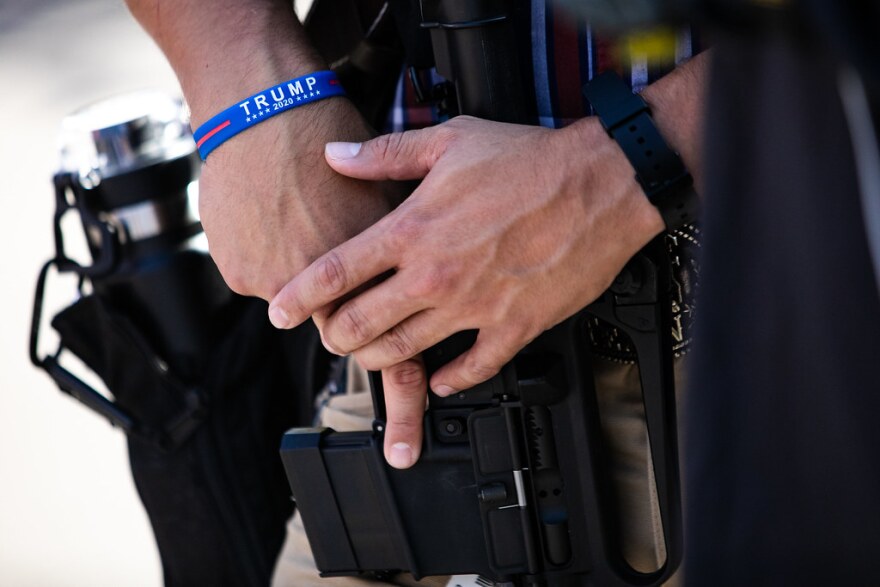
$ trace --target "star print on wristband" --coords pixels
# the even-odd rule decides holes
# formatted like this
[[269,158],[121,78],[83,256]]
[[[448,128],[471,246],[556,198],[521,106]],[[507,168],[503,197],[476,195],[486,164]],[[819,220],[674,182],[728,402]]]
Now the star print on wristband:
[[253,95],[216,115],[200,126],[193,134],[200,157],[204,161],[210,153],[224,142],[255,124],[287,110],[327,98],[344,95],[344,91],[335,74],[331,71],[320,71],[284,82]]

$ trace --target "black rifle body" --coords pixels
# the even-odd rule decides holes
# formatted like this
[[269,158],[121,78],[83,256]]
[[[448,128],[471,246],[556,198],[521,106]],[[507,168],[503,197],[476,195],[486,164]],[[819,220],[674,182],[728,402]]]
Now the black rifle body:
[[[401,570],[420,576],[476,573],[495,581],[537,586],[614,585],[657,585],[668,579],[681,560],[681,523],[668,293],[668,262],[662,238],[658,238],[628,264],[613,288],[587,308],[536,338],[491,380],[449,398],[430,397],[425,419],[425,442],[419,462],[409,470],[395,470],[383,458],[384,399],[379,376],[370,378],[377,418],[372,432],[338,433],[328,429],[294,429],[284,437],[281,455],[320,571],[324,577]],[[667,558],[655,572],[639,573],[626,562],[620,550],[614,514],[616,506],[600,422],[590,358],[587,319],[597,317],[629,336],[636,348]],[[453,83],[460,113],[509,122],[531,122],[530,102],[509,89],[521,85],[523,66],[516,54],[512,3],[504,2],[421,1],[423,27],[430,28],[438,72]],[[429,374],[471,346],[475,333],[459,333],[423,354]]]

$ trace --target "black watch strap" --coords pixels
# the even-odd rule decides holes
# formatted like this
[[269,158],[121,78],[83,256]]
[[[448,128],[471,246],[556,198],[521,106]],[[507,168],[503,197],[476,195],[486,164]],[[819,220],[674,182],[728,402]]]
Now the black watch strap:
[[699,211],[699,199],[693,187],[693,180],[678,154],[668,146],[650,116],[650,109],[643,99],[635,93],[613,72],[606,72],[595,77],[583,87],[583,92],[608,133],[617,142],[636,171],[636,178],[650,201],[659,210],[668,231],[696,221]]

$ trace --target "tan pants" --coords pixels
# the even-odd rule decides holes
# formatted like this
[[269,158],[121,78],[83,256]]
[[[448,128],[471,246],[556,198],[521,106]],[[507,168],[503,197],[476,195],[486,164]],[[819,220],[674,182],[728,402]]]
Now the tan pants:
[[[626,560],[637,570],[648,572],[659,568],[666,558],[644,419],[644,413],[637,366],[594,359],[594,370],[603,425],[611,449],[615,483],[621,503],[621,547]],[[384,585],[453,586],[458,582],[451,577],[433,577],[417,582],[408,576],[399,576],[391,583],[379,583],[356,578],[319,578],[300,517],[297,512],[289,522],[287,539],[278,560],[273,579],[273,587],[351,587]],[[321,413],[321,424],[339,431],[370,430],[373,418],[372,406],[365,372],[359,369],[354,361],[349,362],[348,394],[333,397]],[[682,362],[677,360],[675,365],[677,388],[679,395],[684,384]]]

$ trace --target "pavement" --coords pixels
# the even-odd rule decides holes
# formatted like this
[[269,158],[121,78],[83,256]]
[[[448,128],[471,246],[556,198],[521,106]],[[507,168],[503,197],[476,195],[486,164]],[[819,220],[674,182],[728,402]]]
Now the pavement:
[[[176,82],[162,55],[127,12],[122,0],[0,0],[0,585],[20,587],[116,586],[161,586],[161,566],[147,517],[139,503],[128,466],[124,436],[77,402],[60,393],[48,377],[28,362],[27,345],[34,286],[39,266],[52,255],[52,217],[54,205],[50,179],[57,164],[56,135],[62,116],[83,105],[117,93],[147,88],[176,91]],[[46,312],[56,311],[73,300],[74,285],[69,278],[52,281]]]

